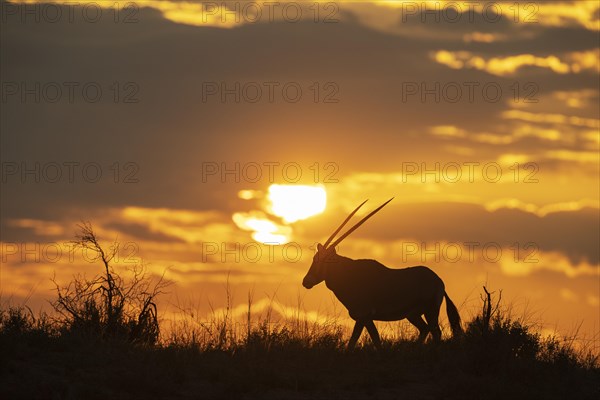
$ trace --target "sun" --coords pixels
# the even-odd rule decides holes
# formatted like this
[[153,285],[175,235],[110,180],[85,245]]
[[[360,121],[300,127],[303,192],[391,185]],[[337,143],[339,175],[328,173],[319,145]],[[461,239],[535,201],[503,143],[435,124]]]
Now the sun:
[[[240,229],[252,232],[252,238],[258,242],[271,245],[280,245],[290,242],[293,228],[289,224],[321,213],[325,210],[327,199],[325,188],[321,186],[271,184],[266,197],[267,203],[263,205],[264,209],[247,212],[235,212],[232,217],[233,221]],[[255,198],[256,194],[251,191],[240,191],[239,197],[245,199]],[[282,218],[278,221],[274,220],[273,215]]]
[[327,199],[326,190],[321,186],[272,184],[269,188],[267,197],[271,204],[270,209],[271,213],[280,217],[287,223],[292,223],[321,213],[325,210]]

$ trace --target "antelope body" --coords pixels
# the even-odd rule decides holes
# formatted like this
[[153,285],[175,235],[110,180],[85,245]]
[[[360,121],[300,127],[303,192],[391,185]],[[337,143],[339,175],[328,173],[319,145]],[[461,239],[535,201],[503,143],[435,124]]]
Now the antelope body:
[[[455,336],[462,331],[458,311],[446,293],[444,284],[440,277],[427,267],[419,266],[401,269],[391,269],[374,260],[364,259],[355,260],[337,254],[334,247],[363,223],[387,204],[391,199],[363,219],[335,242],[328,245],[335,236],[364,203],[357,207],[328,240],[324,245],[319,244],[311,266],[303,281],[303,286],[309,289],[323,281],[349,311],[350,317],[356,321],[348,347],[353,348],[358,340],[363,329],[367,328],[373,342],[379,348],[381,343],[379,335],[373,320],[392,321],[407,318],[419,331],[419,341],[424,341],[430,332],[435,341],[440,341],[441,335],[438,320],[441,303],[446,298],[446,308],[452,331]],[[421,318],[424,314],[426,321]]]

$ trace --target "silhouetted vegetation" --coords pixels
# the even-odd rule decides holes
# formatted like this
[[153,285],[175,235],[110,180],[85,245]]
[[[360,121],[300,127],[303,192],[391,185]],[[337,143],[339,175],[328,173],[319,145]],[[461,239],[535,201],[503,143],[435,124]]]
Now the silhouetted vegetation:
[[62,333],[97,337],[102,339],[123,340],[136,343],[155,344],[159,337],[159,327],[155,299],[168,284],[161,278],[155,283],[146,276],[143,266],[133,266],[130,271],[131,279],[125,279],[114,269],[111,263],[118,251],[118,243],[114,242],[109,252],[104,250],[89,223],[79,224],[80,232],[72,243],[74,247],[82,249],[102,263],[103,273],[89,279],[82,275],[76,276],[66,287],[62,287],[55,281],[57,297],[52,306],[60,316],[58,323],[59,329]]
[[597,355],[589,349],[576,348],[571,340],[543,337],[526,321],[513,318],[501,302],[501,296],[484,289],[481,312],[466,324],[464,335],[438,343],[417,344],[416,337],[383,338],[383,350],[377,351],[367,339],[354,351],[346,351],[348,334],[334,317],[331,321],[309,322],[299,317],[286,321],[273,321],[270,309],[259,316],[252,315],[252,295],[248,300],[247,321],[233,321],[230,313],[231,299],[228,290],[226,311],[207,320],[186,311],[187,317],[160,334],[155,301],[165,283],[161,280],[152,282],[147,276],[134,272],[129,280],[121,278],[111,265],[111,254],[104,253],[90,226],[84,224],[77,243],[98,253],[105,272],[88,280],[78,275],[66,288],[57,285],[57,299],[52,303],[58,314],[36,314],[28,307],[5,304],[0,308],[0,399],[203,398],[229,399],[252,398],[285,399],[316,398],[330,399],[387,398],[503,399],[507,398],[594,399],[600,394],[600,372]]
[[[383,351],[376,351],[365,339],[359,349],[351,352],[345,350],[347,336],[339,325],[304,324],[300,326],[260,321],[245,331],[220,319],[201,326],[188,325],[172,332],[160,342],[114,340],[112,336],[88,335],[89,325],[71,324],[68,319],[51,319],[45,314],[36,317],[27,307],[7,306],[0,311],[0,348],[3,358],[0,383],[0,397],[5,398],[273,398],[457,398],[540,398],[551,399],[574,398],[597,398],[599,377],[598,358],[588,351],[576,350],[572,343],[553,338],[543,338],[524,323],[510,319],[497,308],[489,318],[483,313],[469,322],[462,337],[435,343],[420,344],[413,340],[384,340]],[[82,329],[85,335],[74,335],[74,329]]]

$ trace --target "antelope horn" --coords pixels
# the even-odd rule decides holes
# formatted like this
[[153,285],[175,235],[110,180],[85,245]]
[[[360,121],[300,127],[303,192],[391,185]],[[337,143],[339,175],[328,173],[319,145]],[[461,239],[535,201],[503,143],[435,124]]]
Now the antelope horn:
[[327,240],[324,245],[326,249],[330,243],[335,237],[339,232],[355,214],[368,200],[369,199],[367,199],[356,208],[343,222],[333,233]]
[[380,210],[391,201],[394,199],[393,197],[387,201],[366,216],[360,221],[356,224],[350,229],[346,232],[332,244],[328,247],[334,247],[338,245],[338,244],[355,230],[367,220]]

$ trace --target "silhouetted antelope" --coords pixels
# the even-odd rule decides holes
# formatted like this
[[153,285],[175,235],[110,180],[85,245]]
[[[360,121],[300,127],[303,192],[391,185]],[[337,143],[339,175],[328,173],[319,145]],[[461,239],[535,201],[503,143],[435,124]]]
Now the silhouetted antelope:
[[392,200],[390,199],[365,217],[335,241],[331,243],[334,237],[366,202],[366,200],[353,211],[329,238],[324,245],[318,244],[318,248],[310,268],[303,280],[303,286],[308,289],[323,281],[349,311],[350,317],[356,321],[348,346],[349,350],[354,347],[365,326],[377,348],[381,346],[379,334],[373,320],[394,321],[406,318],[419,329],[419,341],[423,342],[430,332],[435,341],[440,341],[441,335],[438,320],[440,309],[444,296],[446,300],[446,308],[453,335],[462,333],[460,318],[457,309],[445,291],[445,285],[438,275],[425,266],[419,266],[401,269],[391,269],[374,260],[364,259],[354,260],[337,254],[335,248],[341,241]]

